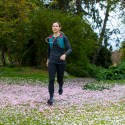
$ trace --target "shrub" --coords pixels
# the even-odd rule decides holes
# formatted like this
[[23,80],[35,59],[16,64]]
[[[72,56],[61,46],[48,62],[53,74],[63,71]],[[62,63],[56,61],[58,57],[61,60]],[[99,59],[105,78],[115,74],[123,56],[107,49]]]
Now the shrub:
[[88,76],[88,72],[85,68],[86,66],[85,65],[83,66],[79,64],[74,64],[70,63],[72,64],[67,64],[67,68],[66,68],[68,73],[74,76],[79,77],[83,77]]
[[88,68],[88,72],[90,76],[95,78],[100,70],[103,70],[104,68],[97,66],[94,64],[89,64]]
[[125,79],[125,62],[121,62],[123,63],[118,64],[120,65],[114,66],[109,67],[109,69],[104,69],[99,71],[96,77],[98,80],[104,79],[107,80],[114,80]]

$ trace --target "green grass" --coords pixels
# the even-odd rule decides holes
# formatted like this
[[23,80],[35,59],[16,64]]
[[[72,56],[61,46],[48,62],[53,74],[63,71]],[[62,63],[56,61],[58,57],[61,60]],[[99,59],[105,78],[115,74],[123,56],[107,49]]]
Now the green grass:
[[38,111],[40,110],[35,109],[31,109],[27,107],[23,108],[21,106],[19,107],[8,107],[1,109],[0,110],[0,125],[58,125],[56,124],[61,125],[117,125],[115,124],[124,125],[125,123],[125,116],[124,109],[125,111],[125,106],[124,102],[118,102],[120,103],[115,103],[107,105],[97,104],[86,104],[81,107],[79,106],[71,106],[59,108],[60,107],[55,107],[51,109],[47,109],[43,112]]
[[100,81],[94,80],[96,81],[93,81],[84,85],[83,84],[83,89],[88,90],[96,90],[94,91],[98,90],[101,91],[105,89],[109,89],[115,86],[116,85],[125,85],[125,80],[104,80]]
[[[121,102],[114,103],[106,102],[106,104],[107,105],[96,102],[92,104],[85,103],[83,106],[68,106],[70,105],[64,106],[56,106],[56,105],[52,108],[46,108],[42,111],[43,112],[39,111],[39,107],[33,108],[35,109],[28,107],[30,106],[19,105],[15,106],[11,106],[3,107],[5,108],[0,107],[0,125],[117,125],[115,124],[124,125],[125,123],[125,106],[124,99],[121,99]],[[27,79],[27,81],[30,81],[30,79],[35,80],[45,81],[48,77],[48,75],[47,71],[31,68],[11,68],[4,67],[0,68],[0,77],[1,79],[12,78],[14,81],[20,79]],[[89,87],[92,89],[94,88],[96,90],[101,89],[99,85],[104,85],[102,88],[106,86],[107,85],[113,86],[116,84],[125,84],[125,80],[120,80],[114,81],[116,80],[112,81],[95,81],[91,83]],[[94,84],[95,85],[96,83],[97,87],[96,89],[93,85]]]
[[[116,103],[118,104],[113,104],[109,106],[99,105],[101,104],[96,104],[88,105],[90,104],[84,105],[84,106],[80,108],[78,107],[74,107],[74,108],[72,107],[68,109],[65,109],[65,114],[64,116],[59,118],[59,119],[63,119],[62,122],[67,123],[70,125],[76,124],[77,125],[77,124],[88,125],[113,125],[117,123],[118,124],[125,124],[125,117],[124,108],[125,104],[123,103]],[[59,123],[56,120],[55,118],[56,123]]]
[[34,109],[30,109],[25,107],[5,107],[7,108],[0,109],[0,125],[50,125],[50,123],[48,119],[45,119],[43,115],[41,115],[43,114]]
[[25,67],[21,68],[13,68],[1,67],[0,70],[0,78],[6,78],[4,77],[9,78],[13,78],[13,79],[17,78],[20,79],[18,78],[29,79],[35,80],[46,81],[48,79],[48,75],[47,71],[39,69]]
[[96,84],[93,83],[89,84],[85,84],[83,87],[83,89],[88,90],[97,90],[101,91],[105,89],[110,89],[111,86],[103,84]]
[[[13,68],[4,67],[0,67],[0,79],[10,83],[18,83],[22,81],[25,81],[27,83],[38,83],[39,81],[44,83],[48,83],[48,71],[46,70],[38,69],[30,67]],[[74,77],[64,73],[64,78],[68,78],[69,79],[74,78]]]

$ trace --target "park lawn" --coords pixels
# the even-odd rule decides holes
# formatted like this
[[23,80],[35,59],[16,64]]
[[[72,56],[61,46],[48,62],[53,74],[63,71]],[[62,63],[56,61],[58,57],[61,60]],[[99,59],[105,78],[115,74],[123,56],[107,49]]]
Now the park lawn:
[[18,78],[22,79],[20,78],[24,79],[28,79],[37,80],[44,81],[44,82],[48,80],[48,75],[47,70],[38,69],[34,68],[27,67],[17,68],[13,68],[1,67],[0,70],[0,78],[4,78],[7,77],[5,78],[17,79],[15,78],[20,79]]
[[[125,106],[124,99],[122,99],[118,102],[113,103],[109,102],[103,103],[96,102],[89,104],[88,102],[81,106],[79,105],[71,105],[73,106],[68,105],[64,105],[62,104],[61,106],[55,105],[51,107],[48,106],[44,107],[46,108],[41,110],[39,106],[37,106],[33,108],[28,105],[7,105],[6,107],[2,107],[2,100],[0,100],[0,106],[1,104],[0,111],[0,125],[113,125],[118,124],[122,125],[125,124]],[[47,71],[31,68],[1,68],[0,71],[0,77],[2,80],[7,78],[11,79],[12,77],[13,81],[20,79],[27,79],[29,82],[32,78],[32,80],[36,80],[35,83],[39,80],[43,83],[48,79],[48,76]],[[123,79],[121,82],[115,81],[95,81],[94,84],[98,84],[94,87],[92,83],[91,86],[87,86],[87,89],[90,89],[95,91],[106,86],[102,86],[103,83],[103,85],[112,84],[116,84],[121,83],[119,84],[124,84],[125,82]]]
[[65,106],[59,107],[54,106],[49,108],[49,107],[42,111],[41,111],[37,109],[30,109],[30,108],[25,106],[9,107],[9,106],[2,109],[0,109],[0,125],[113,125],[118,124],[122,125],[125,124],[125,114],[124,109],[125,111],[125,105],[123,101],[122,101],[120,102],[119,102],[107,105],[99,104],[86,104],[82,106]]
[[[31,67],[26,67],[16,68],[0,67],[0,79],[4,79],[8,78],[10,80],[25,80],[29,81],[30,80],[36,81],[40,81],[44,83],[48,83],[48,73],[47,69],[45,70],[40,69]],[[124,84],[125,84],[125,80],[108,80],[98,81],[96,80],[91,82],[93,83],[88,86],[87,87],[91,89],[95,89],[96,90],[95,86],[97,85],[97,87],[101,85],[102,88],[104,84],[104,86],[107,85]],[[65,77],[69,79],[75,78],[77,79],[76,77],[68,75],[70,76],[66,77],[68,76]],[[107,87],[109,86],[105,86]]]

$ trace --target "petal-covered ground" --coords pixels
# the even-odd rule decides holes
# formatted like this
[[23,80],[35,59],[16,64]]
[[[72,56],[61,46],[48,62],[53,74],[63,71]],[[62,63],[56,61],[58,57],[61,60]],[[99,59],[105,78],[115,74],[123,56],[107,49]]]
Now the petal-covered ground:
[[[69,81],[65,82],[64,87],[64,91],[62,95],[59,95],[58,92],[58,84],[55,84],[55,92],[54,99],[55,101],[54,106],[59,107],[64,106],[68,107],[69,106],[77,105],[81,106],[84,104],[96,103],[100,103],[103,105],[107,105],[116,102],[118,102],[125,99],[125,85],[116,85],[112,88],[108,90],[98,91],[84,90],[83,87],[84,83],[85,85],[85,81],[79,80],[75,81]],[[9,84],[1,81],[0,86],[0,108],[12,105],[12,106],[21,105],[29,106],[32,108],[36,108],[40,110],[41,111],[48,107],[46,102],[47,102],[49,96],[48,92],[48,88],[47,85],[43,85],[23,84]]]

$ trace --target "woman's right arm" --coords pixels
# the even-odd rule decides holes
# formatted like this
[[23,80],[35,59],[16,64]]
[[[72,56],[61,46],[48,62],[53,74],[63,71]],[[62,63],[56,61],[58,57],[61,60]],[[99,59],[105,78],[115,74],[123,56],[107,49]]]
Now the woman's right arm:
[[[46,66],[48,67],[49,60],[50,54],[50,46],[48,42],[48,47],[47,55],[47,59]],[[48,41],[48,39],[46,40]]]

